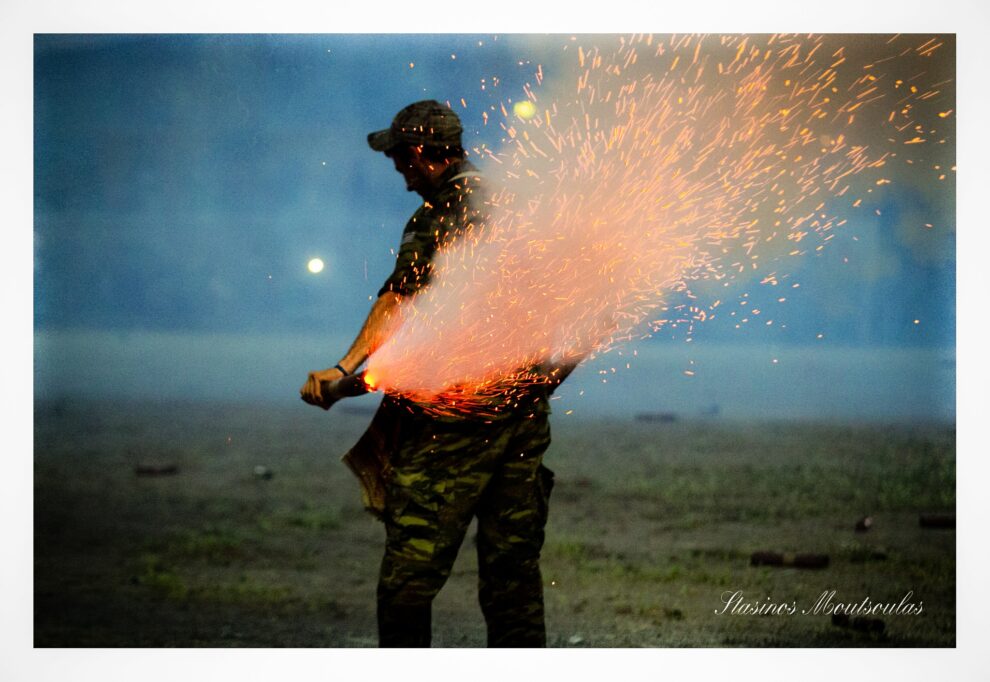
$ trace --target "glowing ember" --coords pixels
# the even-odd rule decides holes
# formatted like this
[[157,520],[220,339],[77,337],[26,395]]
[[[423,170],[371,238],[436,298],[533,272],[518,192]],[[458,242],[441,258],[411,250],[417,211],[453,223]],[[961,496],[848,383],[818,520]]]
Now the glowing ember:
[[513,106],[513,113],[518,117],[525,120],[530,119],[536,114],[536,108],[534,104],[527,100],[517,101]]
[[438,411],[491,410],[525,399],[520,387],[547,379],[535,368],[574,361],[669,324],[688,327],[715,316],[720,301],[671,306],[665,300],[673,294],[692,297],[688,284],[699,282],[725,284],[755,276],[768,287],[786,278],[787,259],[821,250],[844,221],[834,211],[853,211],[872,190],[890,183],[888,164],[908,145],[932,145],[935,122],[951,114],[954,103],[937,96],[944,82],[929,85],[920,66],[941,43],[931,40],[920,49],[904,49],[910,35],[874,45],[868,63],[856,64],[836,37],[774,36],[640,36],[621,40],[614,52],[578,45],[573,79],[550,90],[551,79],[543,79],[542,115],[525,116],[501,106],[506,147],[499,156],[484,150],[497,164],[489,173],[494,194],[484,205],[491,217],[437,255],[432,286],[404,305],[398,330],[368,361],[378,386],[430,404]]

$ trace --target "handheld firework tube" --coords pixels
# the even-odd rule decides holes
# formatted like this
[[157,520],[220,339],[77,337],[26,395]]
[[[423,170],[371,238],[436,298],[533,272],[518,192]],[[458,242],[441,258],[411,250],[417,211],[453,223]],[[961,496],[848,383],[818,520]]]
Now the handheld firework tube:
[[335,381],[320,381],[320,388],[324,401],[323,406],[328,409],[342,398],[359,396],[375,390],[373,381],[366,377],[367,372],[362,372],[341,378]]

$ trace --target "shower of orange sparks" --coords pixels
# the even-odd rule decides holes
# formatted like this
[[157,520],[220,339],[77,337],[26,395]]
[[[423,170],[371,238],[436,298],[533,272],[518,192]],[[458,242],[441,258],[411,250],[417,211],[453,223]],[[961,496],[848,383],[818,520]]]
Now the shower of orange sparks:
[[[897,144],[922,144],[919,122],[940,116],[938,90],[921,82],[912,67],[942,44],[931,39],[912,54],[892,39],[880,48],[891,52],[857,67],[842,46],[828,47],[823,36],[678,36],[655,41],[654,35],[623,38],[612,54],[592,46],[579,46],[574,81],[555,92],[541,93],[545,116],[511,121],[503,104],[505,148],[495,159],[506,169],[496,192],[478,209],[489,215],[437,255],[432,287],[405,305],[402,326],[368,362],[381,386],[442,411],[496,412],[527,398],[526,386],[548,381],[548,370],[642,334],[636,332],[671,292],[685,292],[689,280],[728,281],[790,256],[808,252],[789,247],[812,233],[827,243],[832,227],[843,224],[828,208],[858,183],[884,185],[889,179],[870,180],[896,155]],[[714,317],[713,305],[707,313],[697,307],[671,324],[690,324]],[[875,67],[883,62],[893,76],[912,70],[894,81]],[[841,207],[860,206],[861,197],[844,198]],[[886,135],[877,135],[867,122],[873,119]],[[907,95],[895,89],[914,80]]]

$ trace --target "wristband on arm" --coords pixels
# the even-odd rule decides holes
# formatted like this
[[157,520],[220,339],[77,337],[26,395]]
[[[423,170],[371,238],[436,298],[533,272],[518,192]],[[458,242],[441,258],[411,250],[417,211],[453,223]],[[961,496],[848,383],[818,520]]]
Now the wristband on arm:
[[340,370],[339,371],[346,377],[346,376],[350,376],[350,372],[349,372],[345,369],[338,363],[334,365],[334,369]]

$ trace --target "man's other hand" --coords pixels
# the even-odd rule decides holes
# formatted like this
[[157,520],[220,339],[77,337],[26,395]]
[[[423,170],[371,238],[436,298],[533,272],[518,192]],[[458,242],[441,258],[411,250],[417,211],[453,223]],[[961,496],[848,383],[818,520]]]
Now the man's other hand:
[[335,368],[331,368],[323,370],[310,372],[306,381],[300,391],[301,399],[310,404],[318,406],[328,411],[330,407],[335,401],[331,399],[329,400],[324,396],[321,390],[321,382],[334,382],[346,376],[341,371]]

